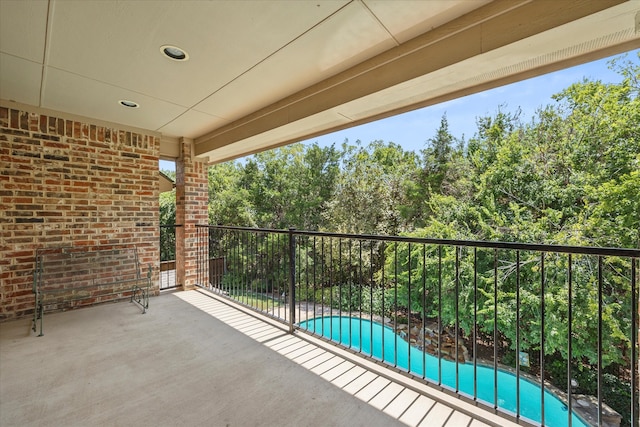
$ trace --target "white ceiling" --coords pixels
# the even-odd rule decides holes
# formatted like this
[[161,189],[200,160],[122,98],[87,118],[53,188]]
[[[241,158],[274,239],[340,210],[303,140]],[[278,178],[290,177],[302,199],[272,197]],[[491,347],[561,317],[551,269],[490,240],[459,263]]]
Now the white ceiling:
[[[163,136],[162,154],[170,157],[177,137],[194,138],[197,154],[220,161],[410,109],[518,79],[640,46],[640,1],[601,0],[599,4],[569,0],[551,2],[515,0],[400,0],[168,1],[0,0],[0,99],[158,132]],[[168,44],[186,49],[190,60],[181,63],[162,56],[160,46]],[[117,104],[122,99],[135,101],[141,106],[134,110]]]

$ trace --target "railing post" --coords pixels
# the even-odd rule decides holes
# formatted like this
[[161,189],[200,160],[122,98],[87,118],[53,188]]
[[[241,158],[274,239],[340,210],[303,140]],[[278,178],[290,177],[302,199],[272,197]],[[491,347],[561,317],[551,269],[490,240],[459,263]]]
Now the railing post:
[[296,269],[295,260],[295,237],[294,232],[295,228],[290,228],[288,233],[289,237],[289,299],[289,332],[293,334],[295,321],[295,273]]

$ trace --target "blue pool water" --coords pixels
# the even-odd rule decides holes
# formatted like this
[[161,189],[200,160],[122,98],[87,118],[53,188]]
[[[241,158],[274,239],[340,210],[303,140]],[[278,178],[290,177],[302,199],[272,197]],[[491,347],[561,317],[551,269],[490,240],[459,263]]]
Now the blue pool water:
[[[441,362],[442,384],[454,389],[456,385],[456,362],[441,360],[431,355],[423,353],[420,349],[408,345],[406,341],[399,339],[391,328],[364,319],[334,316],[308,320],[300,323],[299,328],[313,332],[382,360],[384,339],[384,361],[409,371],[422,377],[426,364],[426,377],[437,383],[439,379],[438,363]],[[539,385],[520,377],[520,415],[536,422],[541,422],[541,390]],[[498,392],[498,407],[516,413],[516,376],[506,371],[498,370],[497,378]],[[545,425],[563,427],[568,425],[568,416],[567,407],[553,394],[545,390],[544,399]],[[494,403],[494,368],[477,365],[477,398],[490,403]],[[474,392],[473,377],[473,364],[458,363],[458,390],[472,396]],[[572,427],[588,427],[580,418],[572,413]]]

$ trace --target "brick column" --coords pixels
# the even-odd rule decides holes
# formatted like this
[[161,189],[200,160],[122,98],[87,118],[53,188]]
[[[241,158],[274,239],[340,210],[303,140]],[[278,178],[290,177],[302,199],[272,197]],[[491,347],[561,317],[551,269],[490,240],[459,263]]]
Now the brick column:
[[208,224],[208,175],[206,162],[196,159],[194,153],[194,144],[191,139],[183,138],[180,142],[180,157],[176,162],[176,223],[183,226],[176,228],[176,280],[182,284],[184,290],[193,289],[198,282],[208,283],[208,250],[207,239],[198,240],[198,231],[195,225]]

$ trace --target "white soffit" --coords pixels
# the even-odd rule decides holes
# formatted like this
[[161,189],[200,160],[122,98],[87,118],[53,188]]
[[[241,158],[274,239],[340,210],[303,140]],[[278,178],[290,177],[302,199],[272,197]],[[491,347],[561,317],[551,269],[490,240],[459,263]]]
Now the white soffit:
[[47,28],[48,1],[0,0],[0,52],[25,59],[37,63],[42,63],[45,49],[45,36]]
[[[310,137],[440,101],[449,96],[520,76],[557,63],[607,51],[613,46],[640,47],[640,1],[522,0],[324,0],[310,1],[270,0],[164,1],[0,0],[0,99],[70,115],[162,133],[161,151],[166,157],[175,152],[175,142],[182,136],[196,140],[196,153],[217,161]],[[168,44],[186,49],[190,60],[181,63],[162,56],[160,46]],[[582,16],[587,11],[593,15],[562,26],[566,16]],[[129,109],[117,104],[122,99],[138,102],[141,108]],[[533,36],[528,32],[557,26],[562,27]],[[436,43],[446,37],[446,49],[430,49]],[[493,30],[483,31],[490,19]],[[537,12],[532,19],[523,11]]]
[[[105,83],[80,76],[54,68],[48,68],[45,72],[44,94],[42,98],[42,105],[46,108],[54,110],[65,111],[71,104],[76,104],[80,110],[80,114],[87,117],[99,117],[103,120],[151,130],[156,129],[176,116],[185,112],[187,108],[158,99]],[[119,105],[119,100],[133,100],[139,104],[140,108],[127,108]]]
[[392,38],[359,1],[348,5],[331,17],[264,61],[259,64],[249,73],[244,74],[194,107],[194,109],[231,120],[268,105],[274,100],[278,100],[347,69],[362,61],[396,46]]
[[[302,34],[342,6],[344,1],[322,2],[322,8],[311,2],[271,1],[214,1],[132,1],[116,2],[72,1],[52,1],[54,7],[49,66],[121,87],[183,106],[190,107],[222,87]],[[180,47],[189,53],[190,59],[183,63],[169,60],[160,54],[160,47],[166,43]]]
[[227,123],[228,121],[221,118],[192,109],[189,109],[179,116],[173,119],[168,123],[159,129],[163,134],[172,135],[180,135],[187,138],[195,138],[214,129]]
[[403,43],[426,32],[431,30],[490,2],[492,0],[466,0],[453,2],[449,0],[431,0],[427,1],[421,0],[366,0],[367,6],[399,43]]
[[533,36],[515,43],[441,69],[427,75],[407,81],[387,89],[337,107],[336,111],[356,121],[380,114],[390,110],[400,110],[408,106],[419,104],[424,100],[436,99],[447,94],[465,90],[481,84],[513,75],[606,48],[613,45],[636,39],[638,35],[632,13],[640,7],[640,1],[635,4],[629,3],[602,12],[597,16],[590,16],[544,33]]
[[249,137],[240,143],[227,145],[213,151],[210,156],[205,155],[211,163],[218,163],[279,146],[284,145],[283,141],[289,142],[298,135],[310,133],[319,133],[328,128],[347,125],[349,120],[334,111],[328,110],[299,120],[289,126],[275,128],[256,136]]
[[[273,1],[161,1],[1,0],[0,8],[0,98],[43,108],[161,132],[168,137],[196,137],[260,109],[391,48],[407,38],[484,4],[486,0],[396,1],[391,8],[384,2],[364,0]],[[189,60],[182,63],[169,60],[160,54],[160,45],[178,45],[190,54]],[[125,109],[117,103],[122,98],[140,103],[140,109]]]
[[[47,1],[35,1],[27,2],[15,0],[1,0],[0,5],[0,99],[12,100],[38,106],[40,102],[40,84],[42,76],[42,64],[44,55],[48,5]],[[11,79],[2,76],[14,76]]]
[[40,84],[42,76],[42,65],[25,59],[3,53],[0,53],[0,76],[19,75],[21,78],[12,80],[0,79],[0,99],[19,101],[23,103],[37,106],[40,102]]
[[[462,96],[474,92],[474,88],[493,87],[492,82],[506,82],[519,80],[518,75],[537,75],[535,70],[548,67],[560,62],[572,63],[573,59],[587,57],[591,54],[606,50],[612,46],[623,45],[633,48],[640,47],[640,1],[630,1],[552,29],[485,52],[373,93],[329,108],[337,114],[349,120],[348,124],[324,129],[328,132],[447,100],[449,95]],[[293,113],[294,106],[283,108],[283,112],[274,113],[274,120],[279,122],[278,138],[282,141],[293,142],[318,135],[311,130],[315,128],[314,115],[294,120],[287,124],[282,124],[285,109]],[[214,161],[219,157],[226,159],[229,149],[207,143],[212,150],[208,153]],[[254,136],[239,139],[238,144],[244,147],[258,143],[261,139]],[[272,132],[268,131],[259,134],[266,139]],[[258,116],[257,121],[267,120]],[[303,122],[308,127],[299,126]],[[207,142],[203,139],[195,142]]]

